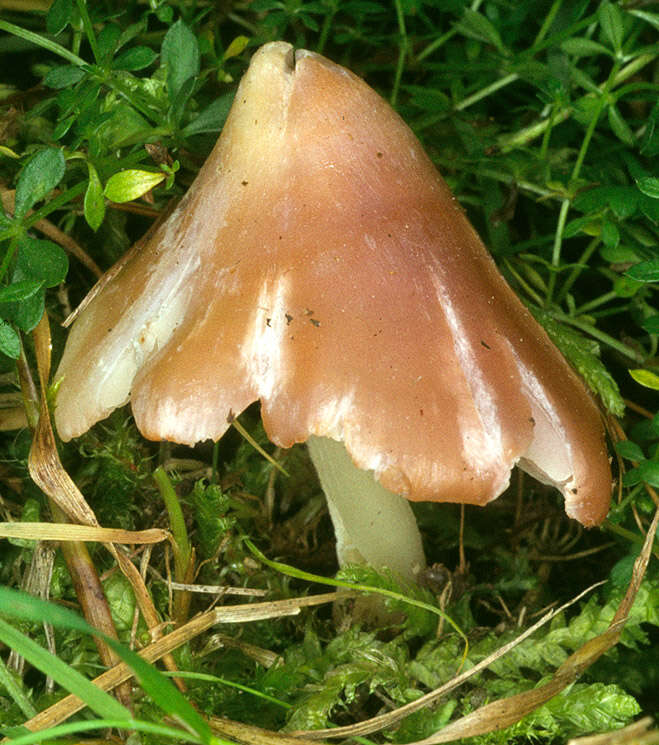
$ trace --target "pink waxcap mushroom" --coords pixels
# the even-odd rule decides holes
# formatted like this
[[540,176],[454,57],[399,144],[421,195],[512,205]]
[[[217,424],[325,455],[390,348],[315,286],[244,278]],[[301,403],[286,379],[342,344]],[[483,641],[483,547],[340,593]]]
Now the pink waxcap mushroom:
[[380,96],[348,70],[314,53],[278,41],[259,48],[241,82],[222,135],[189,191],[171,216],[90,302],[73,326],[56,378],[61,379],[55,416],[60,437],[70,440],[130,400],[138,428],[146,437],[190,444],[223,436],[234,416],[258,399],[268,437],[283,448],[317,435],[343,443],[356,466],[372,473],[384,488],[411,499],[485,504],[506,489],[514,464],[563,492],[567,514],[588,526],[602,522],[610,505],[611,475],[600,413],[583,384],[503,279],[486,249],[413,133]]

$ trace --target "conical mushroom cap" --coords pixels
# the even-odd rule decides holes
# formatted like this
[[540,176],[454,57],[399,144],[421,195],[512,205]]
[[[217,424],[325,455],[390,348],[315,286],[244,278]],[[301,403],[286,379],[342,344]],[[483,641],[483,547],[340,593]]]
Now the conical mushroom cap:
[[371,470],[385,487],[413,499],[485,504],[504,490],[516,462],[565,493],[567,513],[588,525],[601,521],[608,510],[611,480],[600,415],[579,379],[504,281],[473,228],[411,131],[385,101],[351,72],[318,55],[277,41],[259,49],[240,85],[230,115],[218,143],[179,207],[87,306],[72,329],[57,376],[62,379],[55,418],[62,439],[74,437],[130,399],[137,425],[146,437],[190,444],[223,436],[233,417],[254,401],[260,401],[265,428],[272,441],[286,448],[315,434],[343,441],[357,466]]

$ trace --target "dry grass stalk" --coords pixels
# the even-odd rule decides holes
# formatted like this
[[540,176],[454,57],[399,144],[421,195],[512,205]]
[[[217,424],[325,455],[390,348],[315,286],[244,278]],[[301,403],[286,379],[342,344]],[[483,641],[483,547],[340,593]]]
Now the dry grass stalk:
[[[162,637],[140,651],[140,656],[148,662],[152,663],[169,655],[172,651],[200,635],[213,626],[219,623],[243,623],[259,620],[265,620],[285,616],[297,615],[302,608],[335,602],[340,594],[332,592],[301,598],[217,608],[199,615],[183,626]],[[23,726],[32,731],[38,731],[61,723],[79,711],[85,708],[86,704],[76,696],[71,694],[24,723]],[[103,690],[108,691],[133,677],[134,673],[125,663],[119,663],[93,680],[93,683]],[[244,740],[256,745],[264,740]],[[343,591],[339,596],[344,599],[347,594]],[[237,723],[229,723],[238,726],[242,726]],[[216,720],[221,723],[227,720]],[[274,737],[276,733],[268,733]],[[297,740],[298,745],[303,741]]]
[[153,544],[167,540],[171,537],[167,531],[157,528],[139,531],[133,531],[116,528],[105,528],[98,526],[77,525],[68,523],[46,523],[42,522],[12,523],[0,523],[0,537],[7,538],[17,538],[27,540],[47,540],[65,542],[73,541],[128,544]]
[[[28,460],[29,471],[33,480],[67,516],[75,522],[94,527],[100,527],[95,515],[61,463],[57,450],[47,402],[48,379],[50,374],[51,352],[50,332],[47,315],[45,313],[33,334],[41,390],[40,401],[40,414]],[[112,543],[103,543],[117,561],[121,570],[130,582],[136,597],[137,603],[149,629],[158,629],[159,619],[143,579],[138,570],[126,555]],[[176,665],[172,655],[166,655],[163,661],[169,670],[176,671]]]

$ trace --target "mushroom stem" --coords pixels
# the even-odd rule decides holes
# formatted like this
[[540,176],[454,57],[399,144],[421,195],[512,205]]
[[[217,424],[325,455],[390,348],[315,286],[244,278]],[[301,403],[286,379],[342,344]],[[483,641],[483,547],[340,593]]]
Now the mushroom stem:
[[310,436],[307,445],[328,503],[329,512],[335,529],[338,559],[341,566],[349,563],[368,564],[378,569],[387,568],[404,580],[415,581],[426,563],[419,531],[409,502],[404,498],[384,488],[374,478],[372,472],[359,469],[354,463],[343,444],[325,437]]

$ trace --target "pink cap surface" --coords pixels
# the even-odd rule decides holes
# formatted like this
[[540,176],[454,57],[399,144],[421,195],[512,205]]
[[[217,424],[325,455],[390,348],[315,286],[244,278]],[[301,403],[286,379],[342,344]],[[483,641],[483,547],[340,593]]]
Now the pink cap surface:
[[230,115],[218,143],[176,211],[91,302],[74,324],[57,376],[62,378],[56,413],[58,431],[65,440],[78,435],[129,399],[139,428],[146,437],[190,444],[222,436],[234,416],[259,399],[266,431],[272,441],[286,448],[315,434],[342,441],[358,467],[372,471],[385,488],[413,499],[485,504],[505,489],[515,463],[564,492],[567,513],[588,526],[602,521],[609,507],[611,477],[600,414],[581,382],[507,284],[417,139],[391,107],[354,74],[318,55],[276,41],[257,50],[239,88]]

